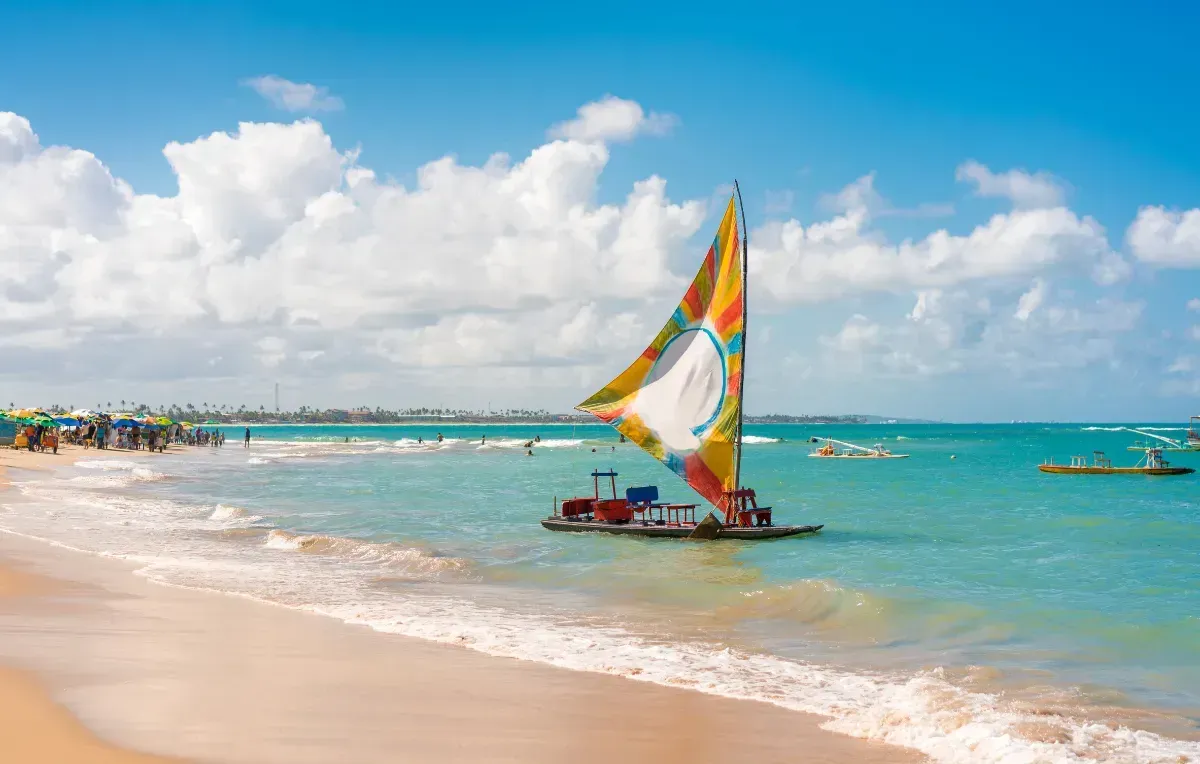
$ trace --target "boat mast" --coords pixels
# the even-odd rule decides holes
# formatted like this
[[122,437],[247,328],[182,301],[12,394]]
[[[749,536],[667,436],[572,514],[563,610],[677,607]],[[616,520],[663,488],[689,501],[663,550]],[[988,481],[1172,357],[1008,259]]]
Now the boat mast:
[[742,296],[741,377],[739,383],[738,406],[737,446],[735,458],[735,491],[741,488],[740,476],[743,440],[744,408],[744,393],[747,379],[746,372],[748,298],[748,240],[743,203],[739,184],[735,178],[734,187],[741,216],[742,241],[741,254]]

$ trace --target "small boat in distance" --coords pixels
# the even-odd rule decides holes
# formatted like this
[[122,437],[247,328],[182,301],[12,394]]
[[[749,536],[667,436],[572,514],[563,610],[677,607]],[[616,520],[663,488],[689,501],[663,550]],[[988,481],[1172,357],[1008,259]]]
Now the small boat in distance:
[[1110,459],[1106,458],[1103,451],[1094,451],[1093,460],[1089,465],[1085,456],[1071,456],[1071,465],[1054,464],[1053,459],[1038,466],[1041,472],[1056,474],[1133,474],[1155,476],[1182,475],[1195,472],[1194,468],[1182,467],[1173,467],[1166,461],[1162,459],[1162,448],[1150,448],[1145,450],[1145,456],[1133,467],[1113,467]]
[[1180,441],[1137,429],[1131,428],[1122,428],[1126,431],[1143,436],[1146,440],[1135,441],[1127,450],[1143,452],[1149,449],[1157,448],[1165,452],[1185,452],[1200,451],[1200,442],[1193,444],[1186,441]]
[[[825,444],[808,454],[809,457],[818,458],[880,459],[895,459],[908,458],[910,454],[893,454],[881,444],[876,444],[870,448],[829,438],[813,438],[811,442],[821,442]],[[843,447],[838,450],[835,445]]]
[[1196,449],[1200,449],[1200,415],[1190,417],[1188,430],[1186,434],[1186,440],[1189,445]]
[[[678,307],[647,349],[623,372],[576,408],[594,415],[667,466],[723,515],[723,520],[710,511],[701,521],[696,520],[697,503],[660,503],[657,486],[630,487],[618,498],[615,470],[593,470],[594,495],[554,501],[554,513],[540,522],[551,531],[590,532],[649,537],[756,540],[815,533],[822,525],[774,525],[771,507],[758,507],[755,491],[741,484],[746,315],[745,284],[747,266],[744,212],[739,240],[740,191],[736,182],[721,223],[699,270]],[[600,478],[611,480],[612,499],[600,497]]]

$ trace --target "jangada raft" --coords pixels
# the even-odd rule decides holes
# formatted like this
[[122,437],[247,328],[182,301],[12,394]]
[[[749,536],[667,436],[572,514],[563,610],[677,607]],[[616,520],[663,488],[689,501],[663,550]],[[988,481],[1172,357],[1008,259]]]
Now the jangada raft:
[[1133,474],[1155,476],[1181,475],[1193,473],[1195,469],[1186,467],[1173,467],[1162,458],[1162,448],[1148,448],[1142,460],[1135,467],[1113,467],[1110,459],[1105,457],[1104,452],[1094,451],[1092,464],[1088,464],[1085,456],[1072,456],[1070,465],[1054,464],[1052,460],[1039,466],[1040,471],[1053,474]]
[[[1143,436],[1145,440],[1137,441],[1126,449],[1130,451],[1144,451],[1150,448],[1158,448],[1165,452],[1187,452],[1200,451],[1200,440],[1192,442],[1193,427],[1189,425],[1188,437],[1184,440],[1176,440],[1139,429],[1131,428],[1121,428],[1125,431]],[[1192,417],[1193,421],[1198,417]]]
[[[615,471],[593,471],[594,496],[555,500],[555,514],[541,521],[544,527],[553,531],[592,532],[649,537],[684,537],[696,539],[767,539],[817,532],[822,525],[774,525],[771,507],[758,507],[756,491],[741,486],[745,317],[746,239],[737,237],[740,192],[735,181],[735,195],[731,197],[715,239],[681,304],[648,348],[619,376],[576,408],[596,416],[667,466],[721,513],[721,518],[709,511],[700,522],[696,518],[697,503],[661,503],[656,486],[631,487],[618,497]],[[601,498],[601,478],[610,480],[611,498]]]
[[[899,459],[908,458],[909,454],[894,454],[881,444],[876,444],[871,448],[829,438],[813,438],[812,442],[824,442],[822,446],[811,452],[808,456],[815,458],[826,458],[877,459]],[[842,446],[840,450],[835,445]]]

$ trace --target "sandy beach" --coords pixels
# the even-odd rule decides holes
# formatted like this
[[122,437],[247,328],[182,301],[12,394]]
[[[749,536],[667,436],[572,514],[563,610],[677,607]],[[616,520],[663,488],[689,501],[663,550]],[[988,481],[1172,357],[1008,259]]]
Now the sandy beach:
[[[922,760],[919,753],[822,731],[822,719],[761,703],[732,700],[600,674],[571,671],[398,636],[382,634],[327,618],[231,596],[158,585],[136,575],[132,563],[96,557],[10,534],[0,535],[0,703],[0,760],[30,762],[140,762],[180,760],[223,762],[562,762],[654,761],[659,762],[901,762]],[[1,480],[68,464],[85,452],[66,448],[58,456],[0,451]],[[110,458],[129,454],[86,452],[89,457]],[[160,458],[189,458],[184,449]]]

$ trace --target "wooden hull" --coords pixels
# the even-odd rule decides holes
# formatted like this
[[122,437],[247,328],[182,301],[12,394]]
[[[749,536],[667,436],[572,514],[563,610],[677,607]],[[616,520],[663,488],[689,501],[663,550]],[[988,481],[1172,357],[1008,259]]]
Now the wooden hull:
[[1078,467],[1067,465],[1044,465],[1039,465],[1039,471],[1054,474],[1111,474],[1134,475],[1163,476],[1189,474],[1195,472],[1194,468],[1178,467],[1145,468],[1139,467],[1102,467],[1090,466]]
[[[559,517],[550,517],[540,521],[544,528],[554,531],[573,532],[592,532],[616,535],[656,538],[687,538],[695,528],[694,524],[682,525],[666,525],[644,524],[640,522],[620,523],[610,523],[591,520],[572,520]],[[739,527],[722,527],[716,540],[762,540],[817,533],[824,525],[782,526],[776,525],[743,528]]]

